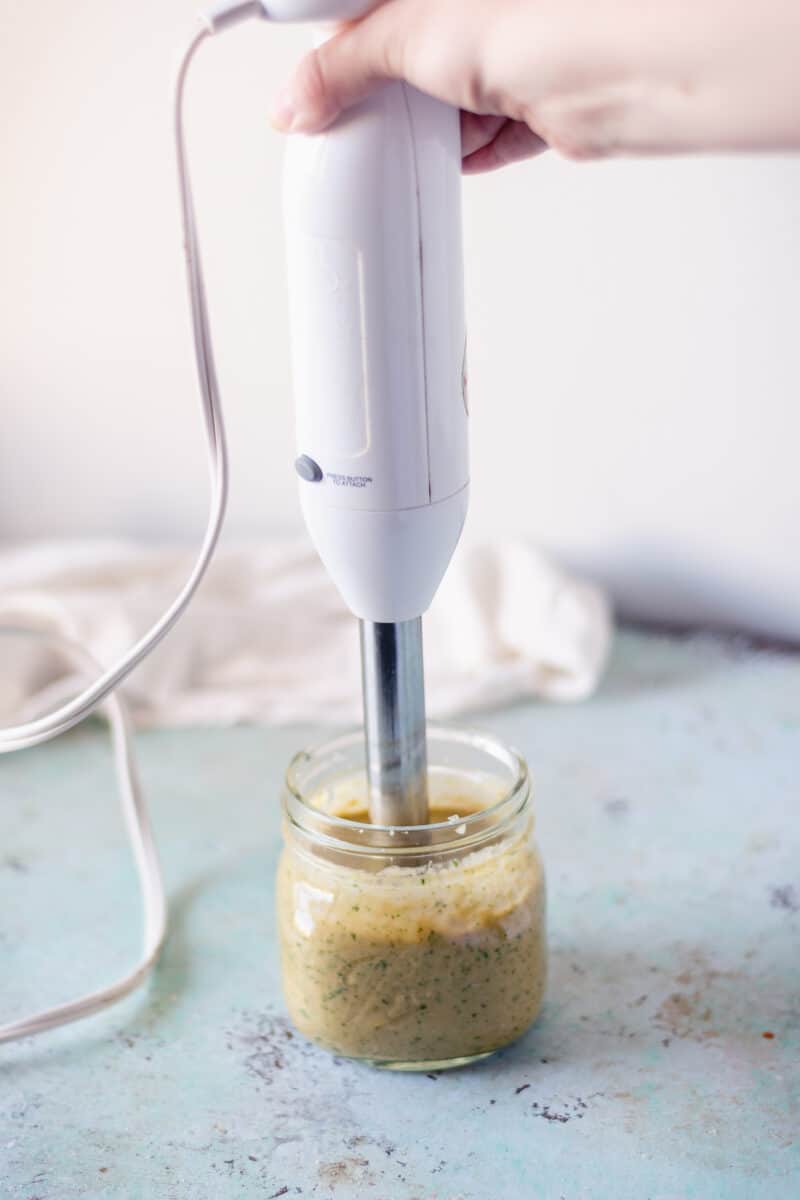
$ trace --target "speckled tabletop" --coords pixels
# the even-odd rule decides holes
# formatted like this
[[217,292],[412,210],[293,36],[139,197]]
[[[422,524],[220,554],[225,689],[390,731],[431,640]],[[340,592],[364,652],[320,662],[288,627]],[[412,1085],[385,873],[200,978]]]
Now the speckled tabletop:
[[[280,842],[277,795],[283,765],[315,731],[242,729],[148,733],[138,740],[171,900],[172,934],[153,982],[119,1008],[83,1024],[0,1050],[0,1197],[29,1200],[294,1197],[393,1200],[797,1200],[800,1178],[800,658],[736,648],[705,638],[677,640],[628,632],[620,636],[607,680],[596,699],[576,707],[521,706],[473,721],[500,733],[527,754],[537,784],[540,839],[549,871],[551,973],[545,1010],[537,1026],[513,1048],[476,1068],[430,1076],[394,1076],[331,1058],[292,1034],[283,1013],[273,929],[272,879]],[[104,734],[92,727],[36,751],[0,760],[0,992],[3,1020],[96,986],[130,964],[138,949],[138,902],[120,824]]]

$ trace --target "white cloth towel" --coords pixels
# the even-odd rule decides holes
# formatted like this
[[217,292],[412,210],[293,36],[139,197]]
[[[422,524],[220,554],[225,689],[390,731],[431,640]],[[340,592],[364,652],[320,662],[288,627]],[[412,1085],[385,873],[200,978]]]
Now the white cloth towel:
[[[356,627],[306,539],[222,547],[188,612],[168,638],[126,682],[124,691],[139,725],[229,724],[240,721],[356,723],[361,713]],[[608,655],[612,624],[609,606],[600,589],[565,574],[539,552],[522,542],[460,549],[425,622],[428,711],[435,719],[528,696],[568,702],[589,696],[597,684]],[[187,551],[114,542],[67,543],[10,549],[0,553],[0,627],[22,626],[54,631],[87,647],[102,664],[110,665],[166,607],[186,577],[193,558]],[[14,723],[74,693],[76,682],[56,655],[33,638],[3,637],[0,647],[0,722]]]

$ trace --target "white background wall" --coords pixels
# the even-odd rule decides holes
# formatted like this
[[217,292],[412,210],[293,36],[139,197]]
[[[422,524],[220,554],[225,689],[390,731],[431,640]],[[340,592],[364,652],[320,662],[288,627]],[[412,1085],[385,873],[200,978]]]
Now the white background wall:
[[[663,617],[714,620],[800,637],[799,475],[800,431],[800,158],[715,159],[574,166],[549,158],[465,184],[474,460],[471,530],[476,537],[508,531],[530,535],[609,582],[629,611]],[[192,28],[198,0],[0,1],[0,417],[0,538],[122,533],[157,538],[198,535],[204,519],[205,471],[183,286],[170,136],[169,83],[177,49]],[[303,31],[249,26],[207,47],[192,82],[190,108],[195,172],[235,471],[230,528],[237,534],[267,536],[271,528],[298,527],[280,216],[281,139],[267,127],[268,103],[306,40]]]

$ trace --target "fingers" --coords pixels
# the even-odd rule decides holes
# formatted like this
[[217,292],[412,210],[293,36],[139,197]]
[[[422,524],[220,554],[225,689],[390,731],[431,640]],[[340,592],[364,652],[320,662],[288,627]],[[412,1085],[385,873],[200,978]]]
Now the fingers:
[[479,115],[466,111],[461,112],[462,158],[467,158],[475,152],[492,142],[506,122],[506,117],[491,115],[487,116]]
[[403,32],[395,17],[396,3],[386,3],[360,21],[346,27],[303,59],[289,83],[279,97],[272,115],[272,124],[281,132],[314,133],[326,128],[345,108],[364,99],[384,81],[399,77],[402,58]]
[[[360,21],[349,24],[303,59],[278,101],[272,119],[276,128],[285,132],[316,133],[330,125],[344,109],[363,100],[387,80],[408,78],[406,60],[413,66],[410,82],[467,111],[462,111],[462,154],[465,173],[488,171],[533,156],[546,145],[525,123],[502,116],[493,96],[483,85],[474,21],[453,25],[453,7],[443,3],[441,10],[427,7],[429,0],[386,0]],[[471,12],[485,18],[485,10],[476,3]],[[443,35],[450,29],[453,39],[443,41]]]
[[493,138],[482,145],[478,142],[476,148],[465,153],[462,166],[463,171],[468,174],[490,171],[535,156],[547,148],[546,143],[523,122],[508,120],[503,122]]

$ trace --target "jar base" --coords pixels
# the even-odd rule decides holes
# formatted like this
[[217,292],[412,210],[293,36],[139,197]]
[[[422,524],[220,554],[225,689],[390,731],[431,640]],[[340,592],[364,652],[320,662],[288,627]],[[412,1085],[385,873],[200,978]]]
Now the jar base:
[[411,1073],[424,1073],[437,1072],[469,1066],[490,1058],[497,1054],[500,1048],[494,1050],[448,1059],[441,1059],[411,1062],[405,1061],[370,1059],[359,1059],[366,1065],[382,1070]]
[[381,1058],[345,1052],[328,1043],[315,1037],[296,1021],[293,1015],[289,1014],[293,1028],[312,1045],[341,1061],[357,1064],[380,1070],[397,1072],[422,1074],[457,1069],[471,1066],[492,1058],[507,1050],[528,1033],[538,1017],[538,1011],[530,1024],[510,1039],[502,1042],[488,1050],[453,1057],[421,1060],[393,1058]]

